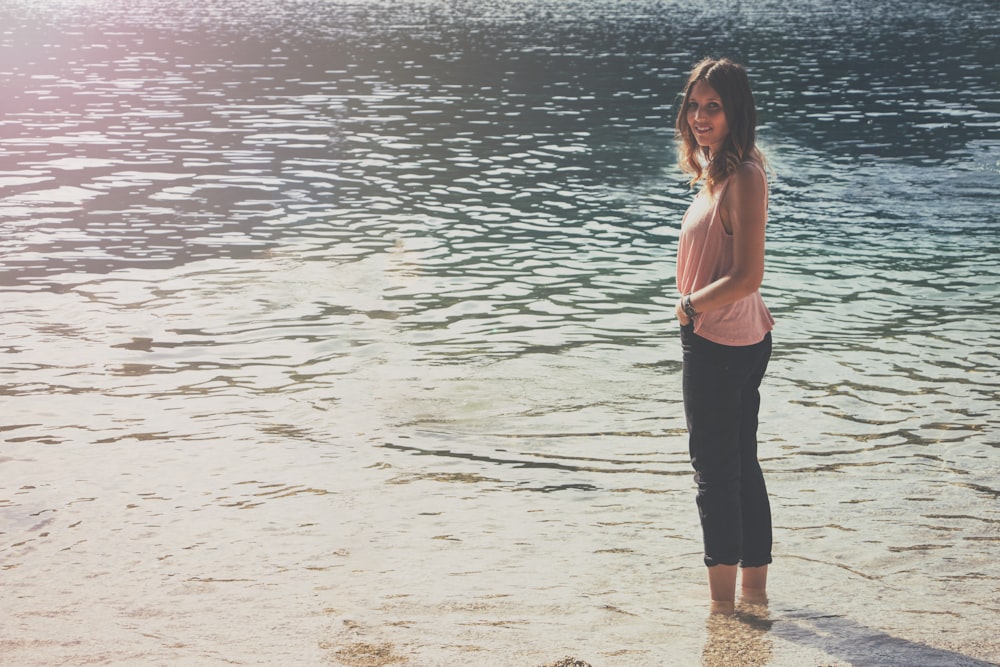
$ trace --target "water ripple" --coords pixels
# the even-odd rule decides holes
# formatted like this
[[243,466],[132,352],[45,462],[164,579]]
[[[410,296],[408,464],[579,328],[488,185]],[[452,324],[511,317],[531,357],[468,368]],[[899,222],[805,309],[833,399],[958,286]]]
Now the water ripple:
[[[80,473],[51,472],[56,482],[1,491],[6,551],[26,572],[32,553],[58,558],[43,533],[95,559],[107,555],[66,517],[116,516],[120,499],[136,519],[122,525],[133,538],[166,521],[162,503],[232,519],[229,510],[265,515],[320,500],[364,504],[383,483],[399,493],[478,500],[481,494],[616,499],[585,510],[614,526],[622,505],[643,515],[643,527],[619,538],[663,563],[663,534],[686,555],[699,547],[663,516],[689,516],[690,486],[680,394],[672,264],[679,218],[692,196],[674,165],[671,123],[683,73],[703,54],[728,52],[750,64],[761,110],[761,136],[774,170],[764,294],[778,321],[760,436],[784,551],[892,593],[922,587],[960,601],[968,628],[985,627],[984,579],[994,556],[998,433],[1000,256],[995,212],[1000,172],[1000,108],[996,98],[995,7],[977,2],[747,2],[692,11],[678,2],[528,1],[463,3],[314,0],[289,4],[247,0],[38,3],[14,0],[0,8],[0,72],[6,98],[0,126],[0,290],[4,295],[0,395],[12,422],[0,427],[5,465],[26,471],[56,451]],[[187,570],[187,582],[254,581],[230,562],[215,576]],[[160,491],[141,486],[179,465],[195,476]],[[111,462],[139,477],[119,498]],[[185,537],[192,553],[213,536]],[[325,479],[331,462],[352,475]],[[302,458],[316,465],[306,472],[287,462]]]

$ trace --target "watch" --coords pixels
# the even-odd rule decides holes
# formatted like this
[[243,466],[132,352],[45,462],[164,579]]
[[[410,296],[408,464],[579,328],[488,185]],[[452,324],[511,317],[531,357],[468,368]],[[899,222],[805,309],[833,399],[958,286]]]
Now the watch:
[[687,294],[682,297],[681,304],[682,309],[687,316],[691,319],[694,319],[698,313],[695,309],[691,301],[691,294]]

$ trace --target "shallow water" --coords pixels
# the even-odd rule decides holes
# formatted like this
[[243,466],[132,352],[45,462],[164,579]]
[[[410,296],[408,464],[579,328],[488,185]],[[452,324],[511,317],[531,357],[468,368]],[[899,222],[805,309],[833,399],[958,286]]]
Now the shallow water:
[[[991,32],[1000,12],[986,3],[749,2],[718,3],[697,11],[675,2],[344,2],[15,2],[0,8],[2,298],[3,366],[0,471],[1,664],[474,664],[534,667],[570,654],[596,665],[982,665],[1000,662],[998,531],[999,317],[1000,56]],[[705,620],[700,545],[679,395],[679,348],[671,315],[676,227],[691,195],[673,164],[671,118],[685,71],[704,53],[727,53],[750,64],[761,108],[761,137],[774,169],[765,296],[778,321],[760,435],[777,527],[771,604],[732,621]]]

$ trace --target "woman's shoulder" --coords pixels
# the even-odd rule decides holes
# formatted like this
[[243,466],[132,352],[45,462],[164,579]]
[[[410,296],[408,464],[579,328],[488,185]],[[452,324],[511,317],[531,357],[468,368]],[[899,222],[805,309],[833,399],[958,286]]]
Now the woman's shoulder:
[[767,169],[762,159],[756,158],[751,158],[743,161],[738,164],[733,176],[745,178],[754,178],[758,175],[762,177],[766,183],[767,177]]
[[768,180],[765,166],[760,160],[748,159],[740,163],[728,179],[726,190],[731,193],[725,198],[724,207],[736,210],[743,209],[755,202],[762,202],[766,208],[768,197]]
[[768,179],[766,166],[761,160],[753,159],[747,159],[740,163],[729,178],[730,186],[743,191],[761,191],[766,192],[768,188]]

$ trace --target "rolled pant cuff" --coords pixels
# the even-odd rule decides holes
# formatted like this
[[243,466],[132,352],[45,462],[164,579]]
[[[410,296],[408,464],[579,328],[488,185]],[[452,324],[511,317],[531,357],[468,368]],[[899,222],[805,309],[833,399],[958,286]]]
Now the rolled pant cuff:
[[728,566],[738,565],[742,568],[748,568],[761,567],[772,563],[773,561],[770,555],[763,559],[755,560],[742,559],[737,558],[733,559],[723,559],[725,558],[716,559],[705,555],[704,562],[707,567],[713,567],[717,565],[730,565]]

